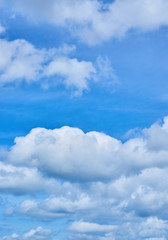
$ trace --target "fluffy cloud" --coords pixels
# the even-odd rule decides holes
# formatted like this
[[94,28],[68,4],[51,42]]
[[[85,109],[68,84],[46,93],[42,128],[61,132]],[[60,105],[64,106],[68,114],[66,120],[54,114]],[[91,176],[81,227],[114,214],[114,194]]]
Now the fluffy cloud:
[[94,206],[89,197],[83,194],[80,195],[75,197],[76,196],[71,196],[67,197],[63,196],[52,196],[48,198],[43,201],[39,202],[32,200],[26,200],[21,203],[18,209],[13,209],[15,208],[11,207],[6,210],[6,215],[10,215],[14,213],[18,213],[24,215],[37,219],[44,220],[44,221],[49,220],[71,216],[76,215],[80,215],[85,211],[87,211],[94,208]]
[[96,70],[91,62],[83,61],[79,61],[75,58],[69,58],[65,56],[75,48],[70,46],[64,45],[62,48],[45,50],[47,49],[37,49],[31,44],[25,40],[19,39],[12,41],[8,41],[4,39],[0,39],[0,85],[3,86],[13,82],[16,84],[20,83],[21,81],[25,81],[29,83],[42,80],[41,85],[46,86],[48,87],[54,84],[62,84],[69,88],[75,89],[77,92],[82,93],[82,91],[88,89],[88,81],[93,80],[92,75],[96,73]]
[[35,229],[32,229],[28,232],[24,233],[23,235],[19,235],[15,233],[14,233],[10,236],[5,236],[1,238],[0,239],[1,240],[31,240],[29,239],[37,240],[41,239],[42,240],[47,240],[51,239],[50,236],[51,234],[51,230],[47,229],[43,229],[42,227],[39,227]]
[[[149,128],[142,131],[141,137],[131,139],[124,143],[102,133],[94,132],[84,133],[80,129],[67,127],[52,130],[48,130],[41,128],[33,129],[26,137],[20,137],[15,139],[15,144],[10,151],[6,153],[7,159],[0,166],[0,190],[15,193],[33,193],[40,190],[53,194],[41,200],[33,199],[27,199],[14,205],[6,209],[6,215],[17,214],[29,216],[33,219],[48,220],[52,220],[60,218],[75,218],[73,223],[68,228],[70,234],[76,239],[91,239],[110,240],[115,238],[124,240],[131,239],[166,239],[167,233],[168,196],[167,183],[168,176],[167,155],[167,146],[166,144],[168,132],[168,119],[166,116],[161,124],[156,123]],[[67,182],[60,180],[60,184],[51,177],[68,179],[72,182]],[[112,228],[117,225],[119,228]]]
[[[91,82],[101,84],[105,86],[109,84],[113,86],[117,83],[117,78],[107,58],[100,57],[96,60],[94,64],[89,61],[79,61],[78,59],[69,57],[67,56],[75,50],[75,46],[62,45],[62,47],[50,49],[38,49],[30,43],[22,39],[18,39],[13,41],[9,41],[4,39],[0,39],[0,86],[5,86],[12,83],[16,85],[24,81],[28,83],[39,82],[43,88],[49,88],[49,87],[61,84],[65,86],[67,89],[71,89],[74,94],[80,95],[84,90],[88,90]],[[3,32],[3,28],[0,25],[0,34],[2,30]]]
[[18,12],[32,19],[44,21],[68,28],[72,33],[80,37],[84,41],[89,44],[94,44],[115,37],[122,37],[127,32],[132,29],[146,31],[158,29],[159,27],[168,25],[168,15],[167,17],[168,4],[166,0],[117,0],[107,4],[97,0],[88,0],[84,1],[80,0],[65,0],[61,1],[55,0],[43,1],[15,0],[13,3],[13,8]]
[[57,75],[62,77],[65,78],[64,83],[67,88],[74,87],[78,90],[78,93],[80,93],[84,90],[87,90],[88,88],[88,83],[89,79],[92,79],[92,75],[90,74],[96,73],[96,69],[93,66],[91,62],[81,61],[80,62],[76,59],[70,59],[66,57],[60,57],[62,58],[58,58],[51,62],[49,64],[45,70],[45,72],[44,74],[49,77],[52,76]]
[[[11,163],[18,165],[37,167],[44,171],[49,175],[66,179],[83,180],[88,181],[93,180],[114,179],[124,175],[136,173],[146,168],[151,168],[155,167],[162,168],[168,167],[168,150],[165,141],[162,147],[161,140],[164,141],[166,136],[168,136],[168,118],[165,118],[163,125],[155,124],[149,129],[144,131],[144,137],[131,139],[124,143],[116,139],[99,132],[89,132],[85,134],[82,130],[76,128],[64,127],[59,129],[49,130],[42,128],[33,129],[27,136],[15,138],[15,144],[8,153],[8,158]],[[153,132],[157,129],[157,135]],[[160,138],[156,137],[160,134]],[[152,146],[156,146],[153,149]]]
[[44,60],[45,51],[41,50],[37,50],[33,45],[28,42],[24,40],[19,39],[14,41],[9,41],[2,39],[0,39],[0,84],[1,86],[13,81],[20,80],[25,80],[28,82],[37,80],[40,71],[42,71],[42,64]]
[[168,227],[168,222],[157,218],[158,217],[152,217],[148,218],[145,222],[144,220],[140,225],[139,230],[139,235],[142,237],[157,237],[155,238],[166,235]]
[[80,233],[91,232],[109,232],[114,230],[115,228],[116,230],[116,226],[112,225],[99,225],[101,224],[86,222],[80,221],[78,222],[73,222],[71,226],[68,227],[69,231],[82,232]]
[[41,192],[46,191],[52,191],[57,187],[55,186],[59,185],[56,181],[52,179],[48,179],[44,177],[43,176],[36,168],[16,167],[11,165],[0,162],[0,191],[3,192],[7,192],[17,194],[24,194]]

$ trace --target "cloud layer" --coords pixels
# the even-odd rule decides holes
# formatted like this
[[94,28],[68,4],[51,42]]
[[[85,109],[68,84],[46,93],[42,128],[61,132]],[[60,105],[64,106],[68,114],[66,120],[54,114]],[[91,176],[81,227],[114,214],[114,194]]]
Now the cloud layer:
[[88,0],[84,1],[80,0],[74,0],[66,1],[68,0],[58,1],[59,0],[39,1],[18,0],[12,1],[14,11],[19,12],[30,19],[45,21],[59,26],[68,28],[72,34],[78,36],[80,39],[88,44],[96,44],[114,37],[121,37],[133,29],[137,31],[149,31],[157,29],[162,26],[168,26],[168,15],[167,17],[168,4],[166,0],[117,0],[107,4],[97,0]]
[[100,239],[98,240],[125,239],[166,239],[167,234],[168,194],[167,186],[168,172],[167,158],[168,154],[167,135],[168,137],[168,117],[165,117],[163,122],[153,124],[150,128],[142,130],[141,137],[130,139],[123,143],[119,140],[100,132],[93,132],[85,133],[78,128],[64,127],[58,129],[50,130],[39,128],[33,129],[27,136],[15,138],[15,143],[9,151],[4,154],[4,159],[0,166],[0,190],[4,192],[15,194],[32,194],[42,192],[49,196],[40,200],[27,197],[23,200],[7,207],[5,213],[6,217],[13,215],[27,216],[32,219],[43,221],[53,221],[60,218],[61,219],[74,218],[73,222],[65,226],[65,231],[69,236],[79,239]]

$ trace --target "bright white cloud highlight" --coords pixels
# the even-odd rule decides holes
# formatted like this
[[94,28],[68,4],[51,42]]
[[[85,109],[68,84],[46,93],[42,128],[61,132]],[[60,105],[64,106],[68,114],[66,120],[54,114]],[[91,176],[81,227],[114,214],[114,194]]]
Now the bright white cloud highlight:
[[[122,175],[128,176],[128,174],[137,173],[146,168],[151,168],[155,167],[162,168],[168,167],[168,148],[165,142],[165,136],[168,136],[168,118],[165,118],[163,125],[156,124],[147,130],[144,130],[144,135],[140,138],[133,138],[124,143],[116,139],[99,132],[89,132],[85,134],[82,130],[76,128],[64,127],[59,129],[49,130],[42,128],[33,129],[27,136],[15,138],[15,144],[8,153],[8,159],[13,164],[39,168],[46,172],[50,176],[60,177],[65,179],[84,180],[88,181],[92,180],[115,179]],[[160,141],[163,140],[164,144],[162,146]],[[154,134],[157,129],[157,135]]]
[[64,83],[67,88],[73,87],[77,88],[78,92],[79,93],[80,93],[84,90],[87,90],[88,88],[88,81],[93,78],[91,74],[96,73],[96,69],[93,66],[91,62],[81,61],[80,62],[76,59],[70,59],[66,57],[61,57],[63,58],[58,58],[51,62],[50,63],[47,67],[45,71],[45,75],[49,77],[52,76],[56,75],[60,76],[64,78]]
[[39,82],[43,86],[52,87],[50,86],[61,84],[67,88],[71,89],[80,95],[84,90],[89,90],[89,82],[94,80],[94,76],[97,71],[91,62],[87,61],[79,61],[75,58],[70,58],[66,56],[76,48],[73,46],[64,45],[57,49],[37,49],[30,43],[25,40],[19,39],[12,41],[8,41],[4,39],[0,39],[0,86],[5,86],[8,84],[13,83],[17,85],[21,82],[25,81],[26,83]]
[[60,1],[56,0],[42,1],[17,0],[13,2],[15,11],[27,16],[32,19],[44,21],[68,28],[73,34],[78,36],[85,42],[89,44],[95,44],[113,37],[121,37],[131,30],[149,31],[158,29],[159,27],[168,25],[168,17],[167,13],[168,9],[168,4],[167,0],[116,0],[108,4],[103,3],[103,1],[93,0],[84,0],[86,1],[78,0],[66,0]]
[[38,76],[40,71],[42,71],[42,62],[44,61],[44,57],[45,53],[43,50],[38,50],[31,44],[24,40],[19,39],[14,41],[9,41],[2,39],[0,39],[0,84],[1,86],[6,84],[10,82],[14,82],[20,80],[20,81],[25,80],[28,82],[35,81],[37,81]]
[[9,41],[4,39],[0,39],[0,86],[7,86],[10,84],[18,85],[22,82],[31,83],[38,82],[43,88],[47,88],[59,85],[63,85],[66,88],[71,90],[74,95],[81,95],[85,91],[90,89],[91,83],[98,84],[105,87],[111,85],[112,89],[117,82],[118,84],[117,78],[111,65],[107,58],[98,57],[94,64],[89,61],[80,61],[76,58],[71,58],[67,56],[75,50],[75,46],[62,45],[62,47],[50,49],[38,49],[30,43],[22,39],[18,39],[13,41]]
[[58,184],[55,180],[46,178],[35,168],[17,167],[7,164],[0,162],[0,191],[5,192],[7,192],[17,194],[24,194],[41,192],[46,191],[52,191]]
[[109,232],[114,230],[115,228],[116,230],[116,226],[112,225],[102,225],[95,223],[80,221],[78,222],[73,222],[71,226],[69,226],[68,230],[71,231],[79,232],[84,233],[89,232],[87,233],[92,232]]

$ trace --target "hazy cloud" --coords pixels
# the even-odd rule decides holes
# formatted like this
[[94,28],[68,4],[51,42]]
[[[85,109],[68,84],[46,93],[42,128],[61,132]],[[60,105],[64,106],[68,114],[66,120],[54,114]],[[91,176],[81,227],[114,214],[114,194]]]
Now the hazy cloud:
[[17,1],[12,1],[14,10],[26,16],[30,19],[45,21],[59,26],[68,28],[72,34],[78,36],[80,39],[88,44],[94,44],[99,43],[102,41],[108,40],[113,37],[122,37],[129,31],[133,29],[139,31],[149,31],[158,29],[159,27],[168,25],[168,15],[167,17],[168,4],[166,0],[117,0],[110,3],[103,3],[103,1],[93,0],[95,1],[89,0],[84,1],[80,0],[65,0],[61,1],[55,0],[43,1],[35,0],[37,1],[23,0],[15,0]]

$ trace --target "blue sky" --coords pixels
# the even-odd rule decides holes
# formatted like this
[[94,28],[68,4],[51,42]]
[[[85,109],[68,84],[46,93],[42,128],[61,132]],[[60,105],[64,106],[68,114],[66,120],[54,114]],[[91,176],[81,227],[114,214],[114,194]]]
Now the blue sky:
[[0,0],[0,168],[0,240],[74,240],[168,240],[168,220],[167,216],[168,198],[167,182],[168,176],[168,86],[167,82],[168,74],[168,32],[168,2],[164,0],[83,0],[8,0]]

